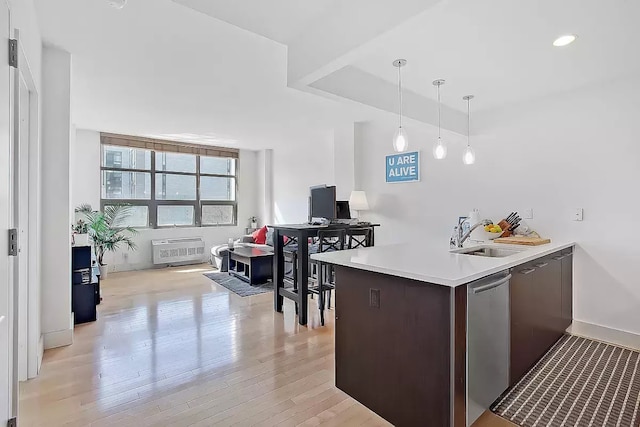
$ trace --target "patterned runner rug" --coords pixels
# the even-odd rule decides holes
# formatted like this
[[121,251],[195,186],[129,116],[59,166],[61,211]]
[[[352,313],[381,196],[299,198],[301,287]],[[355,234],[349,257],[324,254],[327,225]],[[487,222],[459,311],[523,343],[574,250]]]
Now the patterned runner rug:
[[527,427],[540,426],[615,426],[640,427],[640,353],[616,346],[572,335],[565,335],[516,385],[494,403],[491,409],[494,413],[518,425]]

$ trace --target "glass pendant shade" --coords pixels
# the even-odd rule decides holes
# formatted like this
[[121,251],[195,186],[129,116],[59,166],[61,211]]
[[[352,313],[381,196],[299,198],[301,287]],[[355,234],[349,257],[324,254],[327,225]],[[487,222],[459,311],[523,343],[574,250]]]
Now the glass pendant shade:
[[463,161],[465,165],[471,165],[475,163],[475,152],[471,146],[467,146],[463,154]]
[[433,147],[433,155],[436,160],[441,160],[445,158],[447,154],[447,146],[443,142],[441,138],[441,99],[440,92],[441,86],[445,84],[445,79],[436,79],[432,83],[437,89],[437,102],[438,106],[437,109],[438,133],[438,137],[436,142]]
[[470,111],[470,100],[474,98],[474,95],[467,95],[462,98],[467,102],[468,115],[467,132],[467,146],[463,154],[463,163],[466,165],[471,165],[475,163],[475,152],[471,146],[470,141],[471,116]]
[[402,81],[401,68],[405,66],[407,62],[405,59],[397,59],[393,61],[392,65],[397,68],[398,72],[398,93],[399,115],[398,113],[399,121],[399,126],[395,133],[393,140],[393,147],[395,152],[403,152],[407,150],[408,146],[408,136],[402,125],[403,123],[403,113],[402,106],[403,108],[402,91]]
[[435,159],[440,160],[444,159],[446,157],[447,153],[447,147],[444,143],[440,137],[437,141],[433,148],[433,155]]
[[399,127],[396,132],[393,139],[393,147],[396,152],[405,152],[408,148],[408,136],[406,132],[403,127]]

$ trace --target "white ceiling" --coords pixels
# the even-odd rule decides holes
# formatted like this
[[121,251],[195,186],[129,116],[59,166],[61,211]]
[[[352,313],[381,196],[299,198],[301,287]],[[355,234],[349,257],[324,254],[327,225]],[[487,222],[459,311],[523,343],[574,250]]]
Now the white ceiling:
[[[398,105],[395,90],[397,72],[390,62],[401,56],[409,61],[403,72],[404,85],[409,91],[405,113],[414,120],[434,125],[436,117],[435,90],[431,80],[444,77],[443,102],[448,106],[442,126],[458,133],[464,126],[462,95],[474,93],[473,110],[502,107],[640,72],[640,30],[635,21],[640,15],[639,0],[538,0],[534,1],[492,0],[301,0],[130,0],[122,11],[108,7],[106,0],[35,0],[45,42],[64,48],[73,54],[73,117],[77,127],[115,132],[158,136],[254,149],[306,142],[310,134],[328,132],[337,124],[396,114]],[[554,48],[551,44],[556,35],[578,33],[578,41],[564,48]]]
[[233,0],[173,0],[176,2],[211,16],[252,32],[282,43],[287,44],[295,37],[304,31],[307,26],[316,20],[321,19],[324,14],[329,13],[338,0]]
[[[393,83],[397,83],[397,70],[390,64],[395,58],[402,57],[409,61],[403,72],[403,82],[406,88],[424,96],[435,99],[436,90],[431,81],[443,77],[447,82],[442,88],[443,102],[454,108],[466,111],[466,103],[460,98],[467,94],[476,94],[472,107],[476,109],[495,108],[626,76],[640,73],[640,28],[637,23],[640,16],[640,0],[547,0],[525,1],[501,0],[452,0],[444,1],[377,40],[375,51],[355,61],[353,66]],[[580,37],[571,45],[561,48],[552,47],[552,42],[558,35],[574,33]]]
[[77,127],[130,134],[162,136],[193,141],[255,149],[305,141],[301,135],[330,130],[336,122],[358,119],[357,108],[288,88],[286,84],[286,46],[212,18],[168,0],[131,0],[123,10],[113,9],[103,0],[35,0],[45,43],[56,45],[72,53],[73,69],[73,121]]

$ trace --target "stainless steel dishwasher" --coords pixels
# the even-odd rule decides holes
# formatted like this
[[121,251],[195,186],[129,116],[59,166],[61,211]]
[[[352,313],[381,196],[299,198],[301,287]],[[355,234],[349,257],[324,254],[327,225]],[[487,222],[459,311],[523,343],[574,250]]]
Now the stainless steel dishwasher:
[[471,425],[509,386],[510,353],[510,318],[509,281],[511,276],[507,270],[500,273],[478,280],[467,285],[467,426]]

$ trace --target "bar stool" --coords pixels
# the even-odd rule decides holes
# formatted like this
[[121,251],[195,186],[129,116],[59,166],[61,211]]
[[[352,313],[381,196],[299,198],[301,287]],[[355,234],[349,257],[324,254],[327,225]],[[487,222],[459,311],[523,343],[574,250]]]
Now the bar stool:
[[361,228],[355,228],[347,230],[348,244],[348,249],[353,249],[363,247],[367,247],[371,246],[371,237],[373,231],[371,227],[365,227]]
[[[316,282],[316,287],[309,287],[310,295],[317,294],[319,299],[318,303],[320,312],[321,323],[324,327],[324,299],[325,293],[328,293],[329,308],[330,306],[330,298],[331,290],[335,289],[334,279],[334,269],[332,265],[322,264],[314,260],[310,260],[310,263],[316,266],[317,277],[312,277]],[[339,229],[335,230],[322,230],[318,232],[318,246],[317,253],[329,252],[343,250],[345,247],[346,234],[344,229]]]

